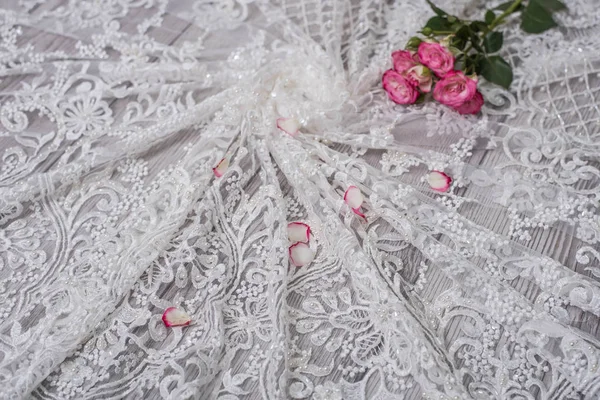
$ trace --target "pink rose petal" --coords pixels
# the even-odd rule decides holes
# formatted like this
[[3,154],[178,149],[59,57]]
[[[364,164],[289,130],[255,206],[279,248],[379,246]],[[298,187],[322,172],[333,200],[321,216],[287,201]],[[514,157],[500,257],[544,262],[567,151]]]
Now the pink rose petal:
[[301,267],[310,263],[311,263],[314,258],[314,253],[306,243],[298,242],[289,247],[289,255],[292,262],[296,267]]
[[394,68],[394,70],[400,74],[404,74],[410,69],[419,64],[418,61],[418,57],[416,53],[404,50],[399,50],[392,53],[392,57]]
[[392,101],[398,104],[414,104],[419,96],[419,93],[416,87],[406,78],[394,70],[389,69],[382,75],[382,85],[388,96]]
[[360,208],[356,208],[351,210],[357,215],[362,218],[366,221],[366,217],[364,213],[362,213]]
[[437,76],[441,78],[454,69],[455,57],[450,51],[450,50],[438,43],[433,43],[424,41],[420,43],[418,50],[418,55],[420,62],[433,71]]
[[187,326],[190,324],[191,320],[190,316],[186,312],[179,309],[175,307],[168,307],[163,314],[162,319],[166,327],[172,327]]
[[294,118],[278,118],[276,122],[277,122],[277,127],[281,130],[287,133],[292,136],[296,136],[299,132],[299,130],[301,126],[300,122],[296,119]]
[[466,102],[471,100],[477,92],[477,80],[472,77],[467,76],[461,71],[451,71],[445,75],[445,77],[437,82],[434,89],[433,94],[434,99],[443,104],[456,109],[462,106]]
[[418,87],[421,92],[426,93],[430,93],[433,81],[433,77],[431,72],[428,68],[421,65],[417,65],[406,72],[406,77],[414,86]]
[[446,192],[449,188],[452,182],[452,178],[448,175],[440,171],[435,170],[430,172],[427,176],[427,180],[431,188],[436,191],[442,192]]
[[471,114],[475,114],[479,113],[484,103],[483,95],[477,90],[472,98],[454,109],[463,115]]
[[307,224],[299,222],[293,222],[288,224],[287,230],[289,239],[291,243],[296,243],[300,242],[304,243],[308,243],[310,238],[311,229]]
[[344,201],[353,209],[359,209],[364,201],[364,198],[360,190],[355,186],[349,186],[344,195]]
[[344,195],[344,200],[346,203],[352,210],[355,214],[366,220],[365,214],[361,212],[361,207],[364,201],[364,198],[360,190],[355,186],[350,186],[347,190]]
[[225,172],[229,166],[229,161],[226,157],[220,160],[220,161],[217,165],[217,166],[213,168],[213,172],[216,177],[221,177]]

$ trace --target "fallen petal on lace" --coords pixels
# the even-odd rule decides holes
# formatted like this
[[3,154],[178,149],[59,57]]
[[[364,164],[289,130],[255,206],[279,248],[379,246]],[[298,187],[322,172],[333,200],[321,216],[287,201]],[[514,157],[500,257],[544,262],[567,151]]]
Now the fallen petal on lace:
[[281,130],[287,133],[292,136],[296,136],[299,132],[299,130],[301,126],[298,120],[294,118],[278,118],[277,121],[277,127]]
[[452,178],[448,175],[443,172],[434,170],[427,175],[427,181],[432,189],[436,191],[442,192],[446,192],[449,188],[452,182]]
[[190,316],[184,311],[180,310],[175,307],[168,307],[163,314],[162,319],[166,327],[172,327],[187,326],[190,324],[191,320]]
[[344,200],[349,207],[351,208],[354,213],[362,218],[366,221],[366,218],[364,214],[361,210],[361,207],[364,201],[364,198],[360,190],[355,186],[350,186],[347,190],[344,195]]
[[364,213],[362,212],[360,208],[355,208],[357,209],[352,209],[353,212],[357,215],[364,219],[366,222],[366,217]]
[[222,158],[215,168],[213,168],[213,171],[216,177],[221,177],[225,172],[229,166],[229,160],[226,158]]
[[355,186],[350,186],[346,191],[344,195],[344,201],[354,210],[359,209],[364,201],[364,198],[360,190]]
[[309,264],[314,258],[314,253],[306,243],[299,242],[289,247],[289,255],[292,262],[296,267],[300,267]]
[[307,224],[299,222],[293,222],[288,224],[287,230],[289,239],[291,243],[297,243],[299,242],[304,243],[308,243],[309,241],[311,230]]

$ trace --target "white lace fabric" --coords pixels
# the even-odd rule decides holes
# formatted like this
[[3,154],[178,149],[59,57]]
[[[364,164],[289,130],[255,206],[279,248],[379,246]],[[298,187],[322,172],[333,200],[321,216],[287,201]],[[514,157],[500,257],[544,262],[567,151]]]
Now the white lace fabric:
[[[21,0],[0,5],[0,378],[2,399],[345,399],[595,399],[600,397],[600,55],[600,9],[593,0],[568,1],[569,11],[558,14],[561,26],[542,35],[524,35],[515,23],[507,26],[504,54],[514,67],[515,78],[510,92],[483,83],[486,104],[478,117],[464,117],[435,103],[405,107],[390,103],[380,86],[381,73],[390,66],[390,51],[401,48],[432,14],[424,1],[268,0]],[[286,226],[294,220],[311,225],[314,262],[298,269],[289,262]],[[488,1],[437,1],[442,8],[467,17],[481,15]],[[189,312],[193,323],[188,327],[165,328],[160,315],[171,305]],[[432,192],[423,177],[431,170],[444,170],[455,180],[449,193]],[[365,195],[366,223],[344,204],[344,191],[353,184]],[[294,138],[275,128],[278,117],[296,117],[302,124],[301,134]],[[224,156],[231,162],[223,177],[216,178],[212,170]]]

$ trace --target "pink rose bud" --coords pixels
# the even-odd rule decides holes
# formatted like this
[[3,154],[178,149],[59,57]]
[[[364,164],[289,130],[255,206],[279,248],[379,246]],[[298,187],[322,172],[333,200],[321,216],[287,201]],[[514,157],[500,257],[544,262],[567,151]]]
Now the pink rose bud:
[[467,114],[476,114],[480,111],[483,104],[484,104],[484,100],[482,94],[477,90],[473,97],[460,106],[455,108],[455,110],[464,115]]
[[382,79],[383,87],[391,100],[398,104],[413,104],[417,99],[419,94],[416,88],[412,85],[410,81],[405,78],[394,70],[388,70],[383,75]]
[[417,54],[409,51],[404,50],[400,50],[392,53],[393,64],[395,71],[403,75],[410,69],[418,65],[418,58]]
[[456,109],[461,106],[466,102],[472,99],[477,91],[477,84],[476,80],[468,77],[461,71],[453,71],[448,73],[445,77],[436,83],[433,93],[434,99],[441,103]]
[[426,93],[430,92],[432,87],[433,77],[431,72],[432,71],[422,65],[416,65],[407,71],[406,77],[413,85],[418,87],[421,92]]
[[418,51],[419,61],[433,71],[437,76],[441,78],[454,69],[454,55],[445,47],[437,43],[422,42],[419,46]]

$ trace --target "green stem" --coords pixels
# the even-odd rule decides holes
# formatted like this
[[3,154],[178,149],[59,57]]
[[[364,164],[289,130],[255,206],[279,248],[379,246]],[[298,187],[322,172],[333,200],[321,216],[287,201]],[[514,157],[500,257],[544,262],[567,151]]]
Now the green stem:
[[493,20],[491,24],[489,26],[488,31],[492,31],[493,29],[499,25],[504,22],[504,18],[516,11],[516,10],[520,5],[522,2],[522,0],[515,0],[511,5],[510,7],[506,9],[503,13]]

